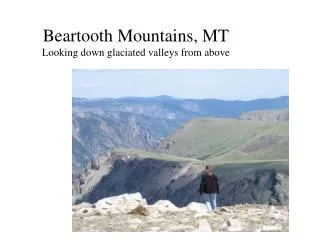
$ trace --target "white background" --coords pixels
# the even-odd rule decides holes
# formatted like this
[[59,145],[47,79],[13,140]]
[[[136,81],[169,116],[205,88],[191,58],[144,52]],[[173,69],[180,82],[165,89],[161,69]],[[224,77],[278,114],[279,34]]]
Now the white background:
[[[104,239],[111,237],[119,237],[117,233],[71,233],[71,161],[72,157],[71,124],[72,68],[124,69],[211,68],[232,68],[267,69],[274,68],[289,69],[290,94],[290,232],[282,234],[250,233],[213,233],[203,237],[230,239],[238,238],[255,239],[279,238],[284,239],[307,237],[313,239],[318,235],[317,211],[319,210],[319,139],[319,99],[318,95],[319,67],[319,23],[317,1],[188,1],[100,1],[102,2],[88,1],[85,5],[80,1],[50,1],[12,1],[1,4],[1,57],[2,61],[0,93],[1,121],[0,128],[1,180],[1,235],[7,235],[1,239],[21,238],[42,239]],[[111,30],[132,28],[144,32],[171,31],[174,27],[179,31],[200,32],[202,28],[230,28],[229,41],[219,47],[231,49],[232,55],[227,58],[116,58],[112,61],[101,58],[49,58],[41,57],[41,47],[54,47],[54,45],[43,43],[43,28],[50,28],[59,31],[99,31],[106,28]],[[126,46],[115,43],[93,44],[91,48]],[[81,48],[89,44],[60,44],[55,47],[67,47]],[[138,238],[163,237],[161,234],[141,233]],[[187,233],[184,237],[197,238],[199,233]],[[198,45],[199,48],[208,48],[210,44]],[[147,47],[150,45],[139,43],[136,47]],[[167,47],[182,46],[178,44],[162,45]],[[127,233],[119,236],[131,238]],[[170,234],[164,236],[176,237]]]

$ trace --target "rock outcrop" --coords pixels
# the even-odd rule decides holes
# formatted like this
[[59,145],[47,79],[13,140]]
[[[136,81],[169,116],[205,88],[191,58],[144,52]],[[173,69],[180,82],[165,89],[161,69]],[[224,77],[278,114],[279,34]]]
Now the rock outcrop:
[[112,232],[110,231],[125,232],[158,231],[173,232],[180,232],[193,231],[197,232],[224,231],[289,231],[288,220],[289,211],[287,206],[250,205],[248,204],[238,205],[219,208],[213,213],[207,213],[205,205],[201,203],[192,202],[187,207],[178,208],[174,204],[167,200],[162,200],[152,205],[148,205],[140,193],[115,196],[103,199],[94,204],[83,203],[72,206],[73,216],[73,231],[101,231]]
[[288,122],[289,120],[289,109],[278,109],[274,110],[271,110],[255,111],[243,113],[240,117],[241,120],[251,120],[255,121],[272,122]]
[[103,212],[112,213],[128,213],[135,209],[140,205],[144,205],[147,204],[146,199],[143,199],[141,194],[140,193],[136,193],[134,194],[125,194],[118,196],[105,198],[100,200],[96,203],[95,204],[95,208]]

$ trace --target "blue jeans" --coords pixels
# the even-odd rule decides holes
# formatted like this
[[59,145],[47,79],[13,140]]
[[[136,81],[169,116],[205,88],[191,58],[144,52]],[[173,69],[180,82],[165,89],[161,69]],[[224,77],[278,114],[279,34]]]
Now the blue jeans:
[[208,194],[209,193],[203,193],[203,195],[204,201],[206,205],[209,212],[211,212],[216,209],[217,206],[216,201],[217,194],[216,193],[212,193]]

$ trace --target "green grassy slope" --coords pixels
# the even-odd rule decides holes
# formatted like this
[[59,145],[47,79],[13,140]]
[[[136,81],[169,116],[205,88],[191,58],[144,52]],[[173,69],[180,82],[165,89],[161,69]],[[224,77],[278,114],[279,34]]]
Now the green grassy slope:
[[231,161],[261,160],[289,159],[289,139],[288,122],[280,122],[274,123],[245,120],[229,119],[199,118],[191,121],[182,128],[172,134],[157,147],[158,151],[173,155],[200,159],[203,160],[218,162],[224,161],[229,162]]
[[119,148],[111,151],[112,152],[118,154],[124,154],[129,155],[136,156],[140,158],[148,159],[148,158],[156,160],[173,161],[186,161],[186,162],[190,161],[195,162],[199,162],[199,160],[198,159],[183,157],[175,156],[157,152],[153,152],[145,151],[140,149],[126,148]]

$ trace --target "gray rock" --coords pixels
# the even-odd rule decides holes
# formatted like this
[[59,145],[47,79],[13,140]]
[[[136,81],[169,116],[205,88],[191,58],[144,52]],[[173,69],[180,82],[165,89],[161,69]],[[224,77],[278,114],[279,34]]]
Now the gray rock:
[[163,206],[169,208],[177,208],[175,205],[168,200],[158,200],[157,202],[152,205],[157,206]]
[[207,206],[206,208],[205,204],[193,202],[189,203],[186,207],[186,210],[193,211],[199,213],[206,213],[207,211]]
[[127,213],[138,207],[140,204],[145,202],[140,193],[135,193],[133,194],[125,194],[117,196],[105,198],[101,200],[100,200],[96,203],[95,204],[96,209],[99,210],[116,214],[117,213]]
[[152,207],[157,209],[159,212],[174,211],[178,211],[182,209],[180,209],[174,205],[174,204],[167,200],[160,200],[155,203],[156,204],[151,205]]
[[212,232],[212,229],[208,221],[204,219],[201,219],[198,223],[198,230],[196,231],[201,232]]

